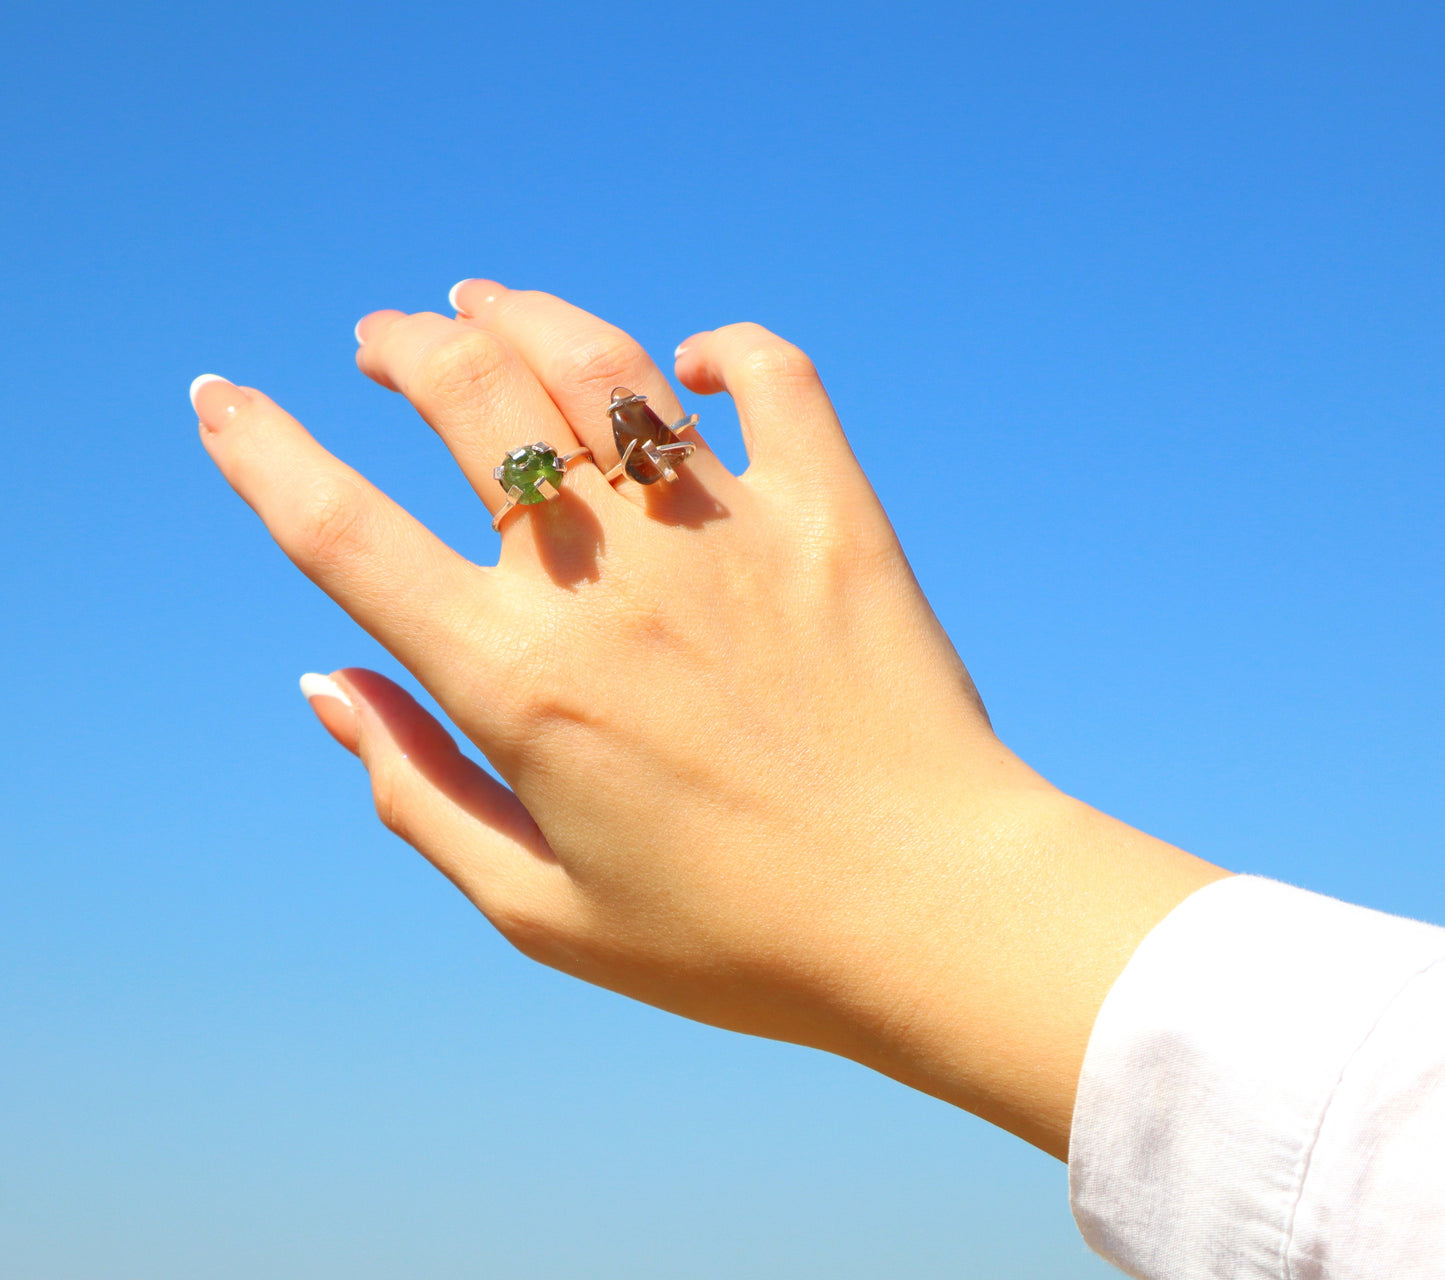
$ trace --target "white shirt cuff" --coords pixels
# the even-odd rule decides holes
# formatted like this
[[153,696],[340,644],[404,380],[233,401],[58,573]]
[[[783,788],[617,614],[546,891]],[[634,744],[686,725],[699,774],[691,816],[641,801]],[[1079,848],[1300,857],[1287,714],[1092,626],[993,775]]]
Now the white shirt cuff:
[[1091,1247],[1131,1275],[1149,1280],[1297,1280],[1445,1274],[1445,1179],[1432,1146],[1445,1140],[1445,1031],[1445,964],[1445,930],[1356,907],[1275,882],[1243,876],[1218,881],[1190,896],[1147,936],[1108,995],[1092,1032],[1079,1084],[1071,1135],[1070,1190],[1075,1219]]

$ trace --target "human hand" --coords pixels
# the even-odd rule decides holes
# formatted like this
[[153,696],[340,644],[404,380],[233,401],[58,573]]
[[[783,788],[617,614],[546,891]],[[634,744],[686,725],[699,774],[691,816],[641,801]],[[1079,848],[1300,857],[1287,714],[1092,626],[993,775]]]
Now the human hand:
[[[730,392],[737,406],[750,466],[736,477],[702,443],[671,484],[607,483],[597,466],[573,465],[556,501],[512,510],[503,520],[499,563],[480,568],[451,551],[259,392],[212,379],[194,390],[206,449],[291,558],[414,674],[509,785],[496,783],[400,688],[371,671],[337,672],[337,697],[312,698],[322,722],[366,764],[381,819],[433,862],[526,954],[582,978],[705,1022],[841,1052],[981,1113],[1058,1153],[1092,1012],[1143,931],[1209,875],[1203,866],[1060,795],[998,742],[963,666],[920,593],[881,507],[853,457],[814,368],[798,349],[754,325],[733,325],[686,340],[675,373],[694,393]],[[682,415],[669,381],[627,335],[558,299],[473,279],[453,291],[458,317],[377,311],[358,324],[358,365],[376,381],[405,395],[439,434],[490,511],[506,500],[491,471],[510,447],[545,440],[563,454],[585,444],[603,469],[618,459],[605,409],[616,385],[642,392],[667,423]],[[1042,927],[1101,937],[1083,959],[1051,954]]]

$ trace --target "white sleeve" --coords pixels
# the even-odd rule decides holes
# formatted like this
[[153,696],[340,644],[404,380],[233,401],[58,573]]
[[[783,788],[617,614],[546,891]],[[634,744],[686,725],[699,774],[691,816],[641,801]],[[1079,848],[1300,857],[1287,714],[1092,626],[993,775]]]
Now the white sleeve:
[[1218,881],[1187,898],[1147,936],[1105,999],[1087,1048],[1072,1125],[1069,1176],[1074,1216],[1090,1247],[1134,1277],[1155,1280],[1417,1280],[1445,1275],[1445,930],[1350,905],[1268,880],[1240,876]]

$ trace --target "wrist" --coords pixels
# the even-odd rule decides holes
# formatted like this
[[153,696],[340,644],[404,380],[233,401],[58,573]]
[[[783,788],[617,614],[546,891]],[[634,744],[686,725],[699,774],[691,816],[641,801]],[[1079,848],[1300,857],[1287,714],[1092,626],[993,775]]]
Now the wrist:
[[883,885],[883,894],[847,943],[849,981],[833,993],[836,1043],[826,1046],[914,1087],[965,1108],[1065,1160],[1076,1084],[1093,1024],[1104,997],[1146,934],[1191,892],[1229,873],[1108,816],[1039,781],[961,804]]

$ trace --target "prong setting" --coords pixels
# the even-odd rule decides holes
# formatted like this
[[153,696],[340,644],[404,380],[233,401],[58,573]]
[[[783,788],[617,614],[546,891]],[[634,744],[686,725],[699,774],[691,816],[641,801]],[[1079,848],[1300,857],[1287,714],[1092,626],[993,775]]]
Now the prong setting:
[[501,464],[493,469],[493,477],[504,490],[507,501],[492,518],[492,527],[498,530],[504,516],[515,506],[555,500],[560,494],[560,485],[569,464],[581,458],[591,458],[591,450],[583,446],[559,458],[556,450],[544,441],[519,447],[509,451]]
[[614,441],[619,451],[619,462],[605,473],[605,478],[612,483],[625,475],[641,484],[649,485],[661,480],[672,483],[677,480],[677,467],[697,449],[695,442],[679,440],[679,433],[697,426],[697,414],[688,415],[669,427],[646,403],[647,397],[632,392],[624,387],[614,388],[607,412],[613,426]]

